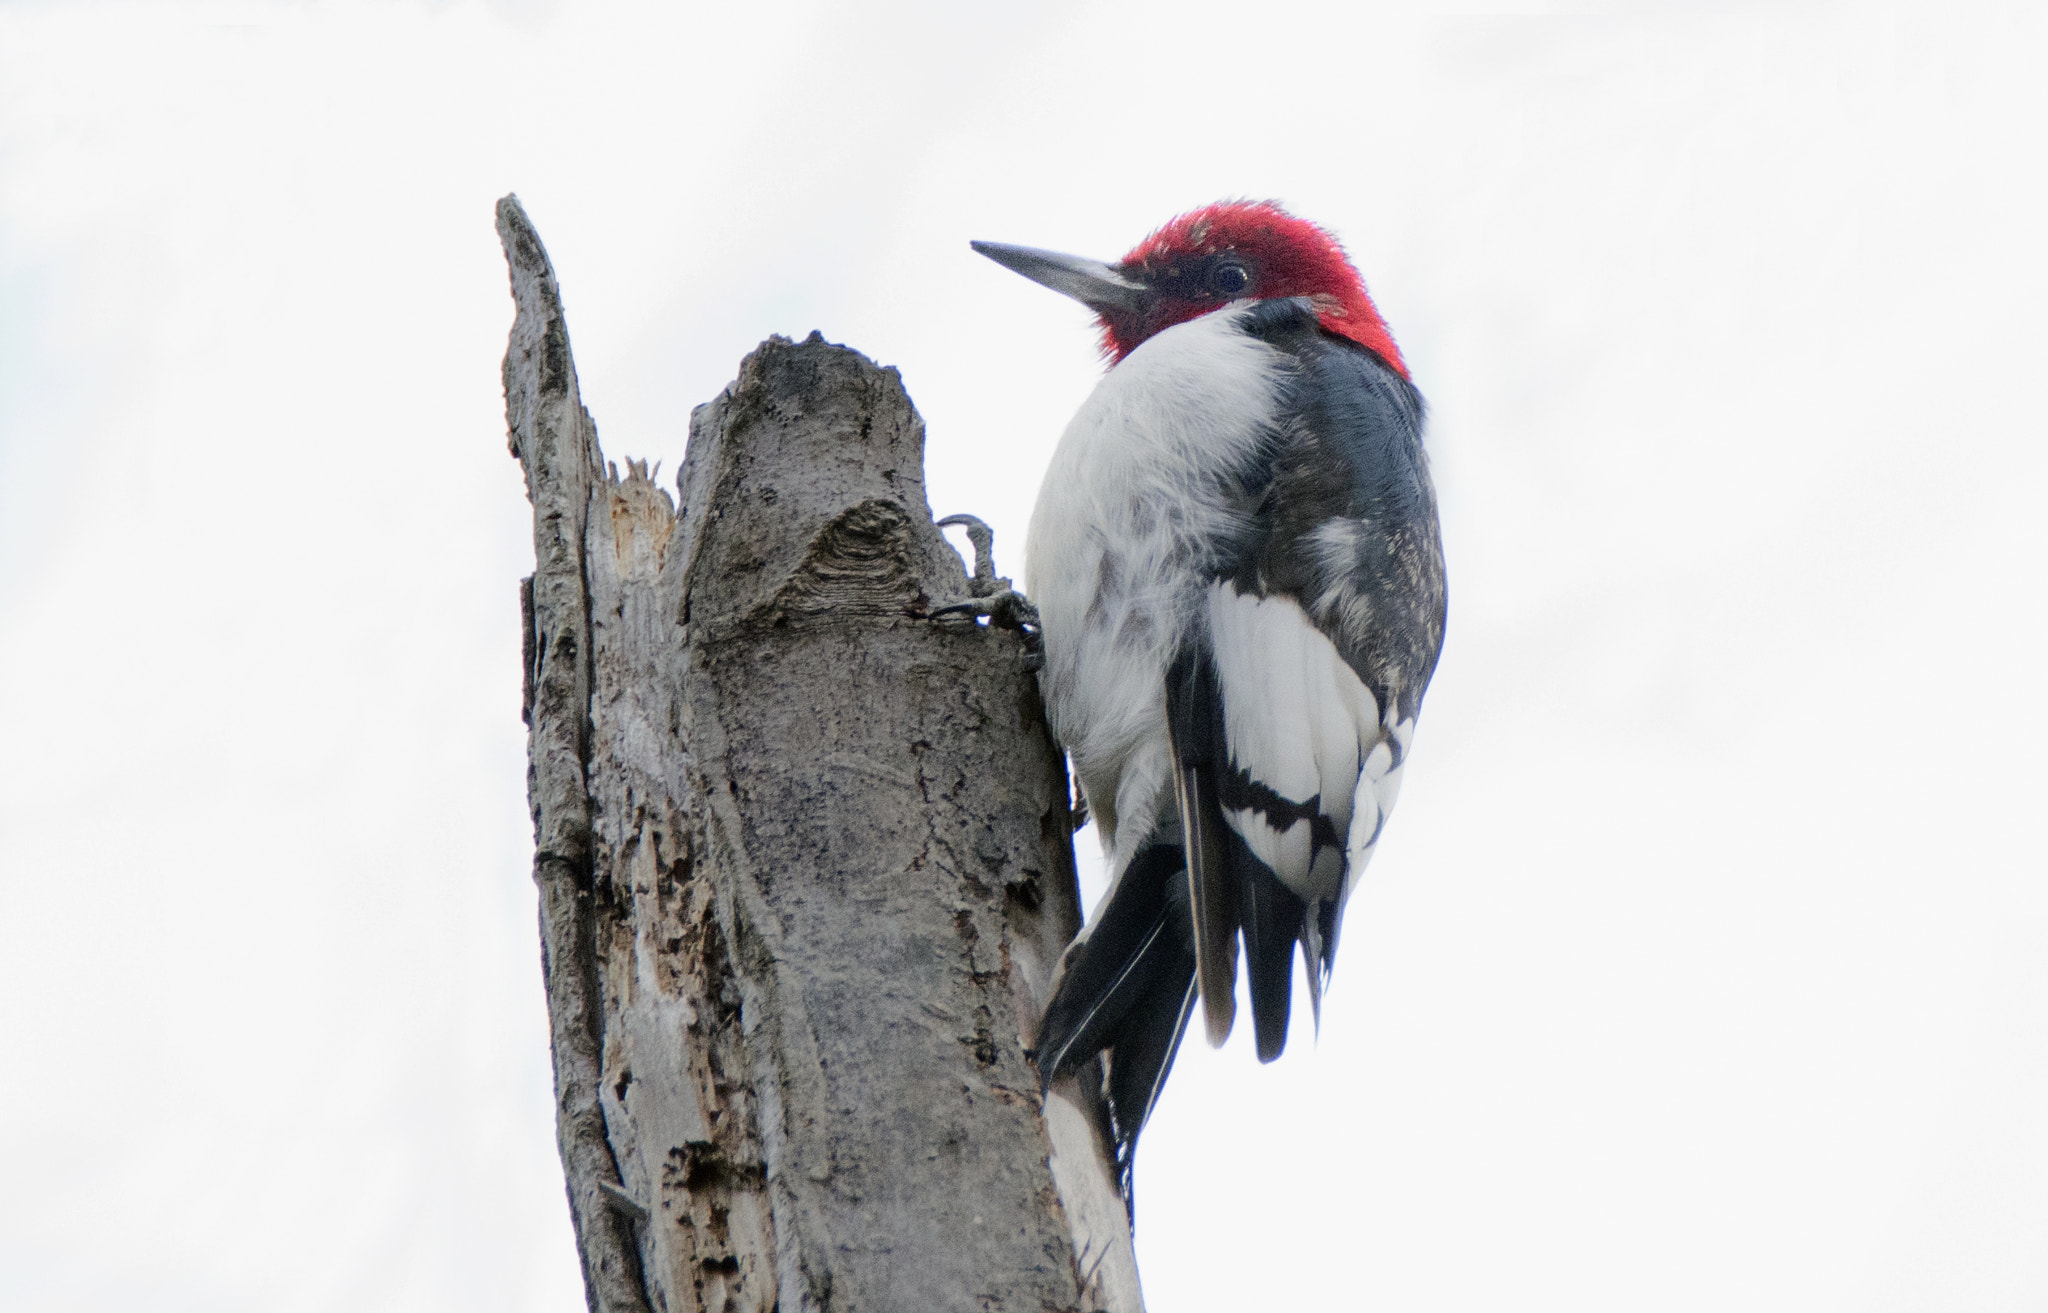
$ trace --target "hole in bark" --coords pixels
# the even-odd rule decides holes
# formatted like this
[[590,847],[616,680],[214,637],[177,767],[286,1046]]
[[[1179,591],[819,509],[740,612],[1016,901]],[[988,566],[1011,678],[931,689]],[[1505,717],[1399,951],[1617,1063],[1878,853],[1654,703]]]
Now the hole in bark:
[[1040,881],[1040,873],[1034,870],[1027,870],[1023,879],[1006,883],[1004,887],[1007,900],[1029,913],[1038,911],[1043,901],[1043,892]]

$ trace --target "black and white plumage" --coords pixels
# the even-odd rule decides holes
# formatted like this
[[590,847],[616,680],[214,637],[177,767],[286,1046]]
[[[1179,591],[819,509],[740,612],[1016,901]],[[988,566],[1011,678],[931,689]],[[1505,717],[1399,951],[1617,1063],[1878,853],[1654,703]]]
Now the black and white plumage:
[[[1117,360],[1063,436],[1047,473],[1027,542],[1027,588],[1041,619],[1047,713],[1101,830],[1112,886],[1065,958],[1034,1054],[1047,1084],[1108,1050],[1106,1094],[1128,1204],[1132,1153],[1187,1025],[1199,1006],[1210,1042],[1220,1045],[1232,1027],[1238,939],[1242,938],[1258,1054],[1270,1062],[1285,1046],[1295,945],[1304,947],[1311,1004],[1319,1012],[1347,899],[1381,835],[1443,637],[1446,593],[1435,503],[1421,441],[1422,406],[1354,273],[1322,232],[1269,206],[1224,206],[1181,218],[1114,267],[981,243],[978,250],[1097,307]],[[1286,243],[1320,240],[1342,270],[1301,258]]]

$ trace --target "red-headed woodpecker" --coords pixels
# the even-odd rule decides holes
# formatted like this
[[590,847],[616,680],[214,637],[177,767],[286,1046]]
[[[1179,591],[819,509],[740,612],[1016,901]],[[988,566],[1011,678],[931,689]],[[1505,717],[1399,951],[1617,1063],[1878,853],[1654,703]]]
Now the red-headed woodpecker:
[[1381,834],[1443,637],[1446,593],[1436,506],[1421,439],[1423,407],[1385,323],[1335,239],[1270,203],[1221,203],[1173,219],[1115,264],[983,241],[980,253],[1097,311],[1110,368],[1057,445],[1029,528],[1025,580],[1042,629],[1044,702],[1099,829],[1112,872],[1109,891],[1065,957],[1033,1050],[1047,1085],[1108,1050],[1105,1092],[1128,1207],[1134,1149],[1199,997],[1210,1043],[1220,1045],[1232,1029],[1238,940],[1243,938],[1258,1055],[1269,1062],[1285,1047],[1295,944],[1303,945],[1311,1005],[1319,1013],[1345,905]]

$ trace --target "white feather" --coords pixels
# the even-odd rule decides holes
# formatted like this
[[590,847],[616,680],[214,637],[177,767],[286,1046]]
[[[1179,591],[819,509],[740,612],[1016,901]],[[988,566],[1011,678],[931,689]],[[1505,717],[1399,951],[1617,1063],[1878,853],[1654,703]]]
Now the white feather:
[[1354,811],[1347,839],[1348,867],[1343,894],[1347,900],[1373,853],[1382,826],[1398,795],[1406,753],[1415,729],[1414,719],[1394,723],[1391,709],[1378,741],[1366,752],[1354,796]]
[[[1229,583],[1218,581],[1209,590],[1208,620],[1224,709],[1225,729],[1231,764],[1290,802],[1305,804],[1314,798],[1342,836],[1352,827],[1362,755],[1382,736],[1376,699],[1294,599],[1239,594]],[[1225,818],[1284,884],[1305,899],[1334,897],[1340,889],[1328,865],[1313,871],[1310,825],[1302,820],[1279,832],[1254,811],[1233,811]]]
[[1306,884],[1313,853],[1311,825],[1305,820],[1298,820],[1283,830],[1277,829],[1257,811],[1225,809],[1224,821],[1242,837],[1253,854],[1278,874],[1289,887],[1299,892]]
[[1042,685],[1053,730],[1068,751],[1115,870],[1120,872],[1174,811],[1163,694],[1166,670],[1188,627],[1201,615],[1214,545],[1227,539],[1241,514],[1216,472],[1246,459],[1269,434],[1286,358],[1275,349],[1237,330],[1240,311],[1227,309],[1163,330],[1109,371],[1068,427],[1049,465],[1027,539],[1026,587],[1042,617],[1045,645]]

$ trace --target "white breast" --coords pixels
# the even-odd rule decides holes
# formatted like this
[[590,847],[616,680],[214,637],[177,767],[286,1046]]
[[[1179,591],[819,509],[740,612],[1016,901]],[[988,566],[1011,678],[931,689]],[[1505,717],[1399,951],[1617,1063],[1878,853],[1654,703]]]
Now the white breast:
[[1163,680],[1181,635],[1205,610],[1211,546],[1228,538],[1239,515],[1225,475],[1269,436],[1284,360],[1282,353],[1236,329],[1242,310],[1231,307],[1163,331],[1111,369],[1069,425],[1053,456],[1033,515],[1027,546],[1026,586],[1043,620],[1046,661],[1042,677],[1050,722],[1072,759],[1117,870],[1171,812]]

